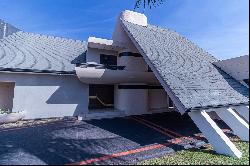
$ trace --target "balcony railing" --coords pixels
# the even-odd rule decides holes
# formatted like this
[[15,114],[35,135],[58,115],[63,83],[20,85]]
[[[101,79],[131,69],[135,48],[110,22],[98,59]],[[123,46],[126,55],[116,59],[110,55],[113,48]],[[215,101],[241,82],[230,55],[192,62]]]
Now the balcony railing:
[[109,65],[102,64],[92,63],[81,63],[83,64],[78,64],[77,67],[83,68],[94,67],[96,69],[103,69],[118,70],[124,70],[126,66]]

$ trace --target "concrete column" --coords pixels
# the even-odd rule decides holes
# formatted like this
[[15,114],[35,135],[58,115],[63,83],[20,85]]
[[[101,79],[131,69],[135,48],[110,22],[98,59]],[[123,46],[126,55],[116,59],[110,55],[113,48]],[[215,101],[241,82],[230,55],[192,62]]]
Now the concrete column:
[[115,100],[114,104],[115,108],[121,111],[125,111],[123,112],[127,115],[138,115],[147,113],[149,109],[148,106],[148,89],[118,89],[118,85],[115,90]]
[[169,111],[168,104],[168,97],[164,90],[165,89],[149,89],[148,92],[148,103],[150,111],[154,112],[155,111],[161,111],[159,110]]
[[237,114],[236,114],[232,108],[227,108],[229,109],[220,109],[217,111],[216,112],[221,119],[233,130],[234,134],[238,136],[241,140],[245,141],[249,141],[249,125]]
[[235,110],[249,123],[249,106],[237,106],[239,107],[235,107]]
[[[119,90],[119,86],[118,84],[115,90],[115,100],[114,104],[115,108],[121,111],[123,111],[127,115],[138,115],[148,113],[149,108],[148,97],[149,96],[148,89],[140,88],[136,89],[132,88],[120,88]],[[137,50],[133,49],[134,48],[128,45],[127,44],[128,48],[118,52],[119,56],[117,60],[117,61],[118,66],[126,66],[125,69],[126,71],[141,72],[147,72],[147,67],[148,67],[143,58],[143,57],[137,55]],[[133,85],[146,85],[145,83],[131,84],[124,83],[119,85],[123,85],[128,86]],[[126,55],[122,55],[122,53],[129,53]]]
[[242,155],[242,154],[230,140],[217,125],[210,117],[205,111],[194,111],[189,113],[188,113],[191,118],[200,130],[205,136],[206,138],[213,147],[214,149],[217,153],[226,155],[240,158]]

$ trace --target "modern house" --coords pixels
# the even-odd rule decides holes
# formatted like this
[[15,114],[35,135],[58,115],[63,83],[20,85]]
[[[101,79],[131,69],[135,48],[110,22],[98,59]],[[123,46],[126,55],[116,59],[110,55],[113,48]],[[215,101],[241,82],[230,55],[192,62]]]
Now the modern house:
[[217,59],[184,37],[173,31],[148,24],[147,17],[143,14],[130,11],[125,11],[118,17],[113,34],[112,40],[90,37],[87,42],[24,32],[5,23],[1,22],[0,45],[0,107],[10,109],[14,112],[25,111],[25,119],[71,116],[77,116],[85,118],[96,118],[148,114],[171,111],[176,111],[182,114],[188,114],[213,146],[218,153],[239,157],[241,153],[217,125],[210,116],[210,112],[215,112],[242,140],[249,141],[249,106],[249,93],[247,87],[224,68]]

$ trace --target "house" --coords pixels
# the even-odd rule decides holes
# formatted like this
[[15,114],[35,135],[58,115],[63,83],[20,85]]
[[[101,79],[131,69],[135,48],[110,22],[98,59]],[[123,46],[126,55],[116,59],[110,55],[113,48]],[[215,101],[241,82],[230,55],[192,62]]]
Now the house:
[[4,35],[0,42],[0,107],[4,107],[12,110],[12,112],[25,111],[25,119],[71,116],[77,116],[85,118],[111,117],[155,113],[169,111],[176,111],[182,114],[188,114],[213,146],[218,153],[239,157],[241,153],[216,124],[210,116],[210,112],[215,112],[242,140],[249,141],[249,126],[246,121],[249,120],[249,96],[248,88],[224,71],[220,66],[216,66],[217,59],[184,37],[173,31],[148,24],[147,17],[143,14],[126,10],[118,17],[112,40],[90,37],[87,42],[24,32],[16,28],[13,33],[5,33],[9,28],[5,26]]

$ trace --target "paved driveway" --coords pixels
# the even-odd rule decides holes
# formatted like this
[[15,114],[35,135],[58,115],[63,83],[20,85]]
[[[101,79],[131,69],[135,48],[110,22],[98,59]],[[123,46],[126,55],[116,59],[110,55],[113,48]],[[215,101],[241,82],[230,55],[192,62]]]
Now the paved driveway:
[[132,116],[132,117],[85,121],[65,120],[45,125],[9,130],[0,130],[0,164],[36,164],[43,165],[48,164],[52,165],[63,164],[69,164],[73,163],[78,164],[132,164],[147,159],[158,157],[184,149],[195,148],[204,145],[204,138],[195,136],[199,131],[189,117],[173,113],[140,116]]

